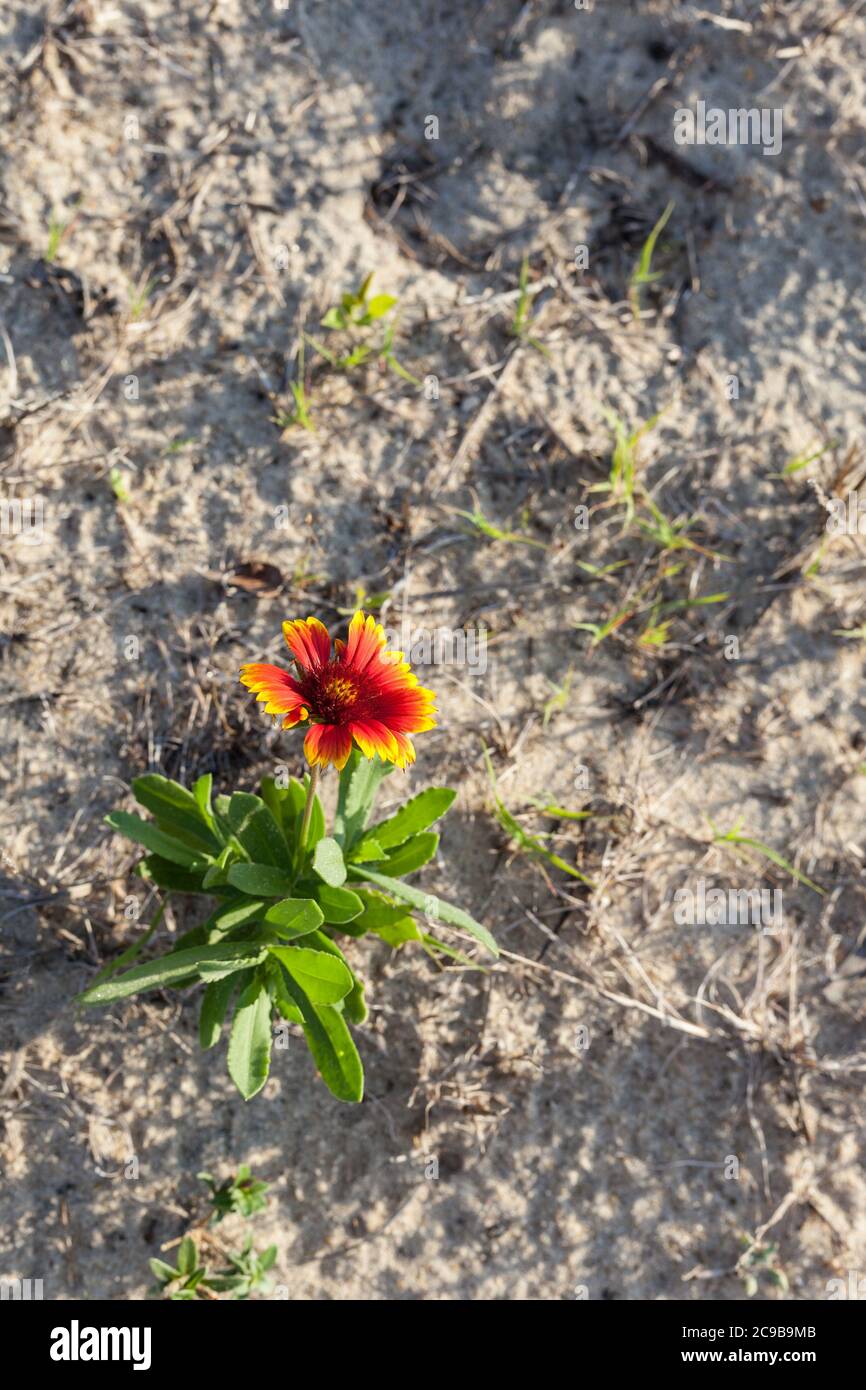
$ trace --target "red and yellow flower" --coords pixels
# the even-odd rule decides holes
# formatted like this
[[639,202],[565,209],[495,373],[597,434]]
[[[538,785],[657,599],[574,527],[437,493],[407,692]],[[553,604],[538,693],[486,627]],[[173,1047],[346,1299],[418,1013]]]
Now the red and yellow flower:
[[242,666],[240,679],[265,705],[265,713],[284,716],[282,726],[289,729],[310,720],[303,749],[311,767],[334,764],[339,771],[346,765],[354,742],[366,758],[379,757],[402,768],[415,761],[415,749],[409,736],[436,727],[433,691],[422,688],[400,652],[387,652],[384,628],[359,610],[350,623],[347,642],[335,640],[333,656],[329,632],[316,617],[283,623],[283,635],[296,664],[296,676],[278,666],[253,663]]

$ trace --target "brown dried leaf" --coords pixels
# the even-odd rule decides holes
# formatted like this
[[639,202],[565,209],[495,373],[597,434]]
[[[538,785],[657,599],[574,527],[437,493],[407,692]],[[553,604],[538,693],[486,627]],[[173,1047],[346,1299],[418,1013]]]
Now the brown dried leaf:
[[240,564],[226,576],[226,584],[234,588],[240,589],[257,597],[267,598],[276,596],[280,591],[284,582],[283,574],[278,567],[270,563],[257,560],[251,560]]

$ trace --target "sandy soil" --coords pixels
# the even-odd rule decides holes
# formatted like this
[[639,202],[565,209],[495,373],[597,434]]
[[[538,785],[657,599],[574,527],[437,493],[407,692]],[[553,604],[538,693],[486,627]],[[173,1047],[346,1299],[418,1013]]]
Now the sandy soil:
[[[293,1299],[728,1299],[742,1297],[755,1254],[773,1245],[754,1298],[824,1298],[828,1280],[866,1269],[861,1038],[865,1005],[863,640],[862,541],[826,532],[827,506],[863,476],[866,10],[821,0],[628,4],[335,0],[13,4],[0,15],[0,326],[2,797],[2,1164],[0,1277],[42,1277],[47,1298],[143,1298],[149,1259],[186,1229],[201,1167],[224,1176],[245,1161],[273,1186],[256,1240],[277,1242],[280,1290]],[[383,595],[386,626],[488,632],[486,669],[439,662],[421,674],[438,691],[442,725],[421,739],[411,789],[446,781],[460,790],[436,861],[417,880],[463,901],[512,954],[490,971],[438,970],[423,954],[354,942],[373,1010],[358,1038],[368,1077],[365,1104],[344,1107],[327,1095],[301,1042],[278,1054],[265,1092],[245,1106],[214,1057],[198,1054],[195,1003],[167,994],[80,1016],[71,999],[137,932],[129,897],[150,917],[131,851],[102,822],[143,769],[249,788],[281,762],[300,770],[300,740],[273,733],[236,682],[241,660],[279,658],[281,619],[313,613],[339,626],[360,590]],[[300,334],[373,269],[376,288],[399,296],[396,354],[426,391],[372,361],[347,377],[305,352],[316,432],[273,423],[291,408]],[[662,412],[638,448],[639,485],[669,519],[695,519],[685,548],[655,540],[605,491],[613,449],[609,410],[633,428]],[[782,109],[783,149],[677,145],[675,111],[706,106]],[[725,889],[781,889],[781,929],[678,925],[672,899],[701,880]],[[495,819],[485,746],[507,809],[595,886],[523,853]],[[669,201],[675,204],[635,318],[628,285],[643,243]],[[713,841],[734,826],[796,866],[820,893],[752,847]],[[252,560],[278,567],[277,585],[253,593],[230,582]],[[528,258],[531,330],[512,334],[522,259]],[[483,535],[454,511],[476,509],[515,541]],[[37,506],[40,525],[15,531],[13,500]],[[537,803],[591,811],[583,822],[540,814]],[[627,616],[600,642],[576,625]],[[172,899],[168,930],[191,924],[194,909]],[[824,450],[807,467],[783,474],[789,460]]]

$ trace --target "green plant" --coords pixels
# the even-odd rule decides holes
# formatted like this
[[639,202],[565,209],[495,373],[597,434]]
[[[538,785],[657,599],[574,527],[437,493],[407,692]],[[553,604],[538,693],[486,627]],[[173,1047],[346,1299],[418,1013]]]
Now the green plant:
[[[494,802],[494,814],[501,827],[520,851],[531,858],[539,859],[590,887],[595,887],[593,881],[571,864],[542,844],[542,838],[548,838],[547,832],[532,835],[524,829],[504,804],[498,794],[496,779],[488,749],[484,747],[484,757]],[[541,814],[556,814],[558,818],[585,819],[590,813],[572,813],[545,806]]]
[[617,413],[605,407],[604,414],[614,435],[614,445],[608,481],[594,484],[588,489],[588,493],[601,492],[610,492],[612,502],[623,502],[625,509],[624,531],[634,519],[636,510],[635,499],[638,464],[638,447],[642,438],[654,428],[660,417],[661,411],[630,432]]
[[218,1186],[212,1175],[206,1172],[197,1173],[197,1178],[210,1188],[210,1200],[213,1207],[212,1222],[218,1223],[229,1214],[235,1213],[247,1218],[266,1207],[268,1200],[265,1195],[269,1186],[268,1182],[252,1179],[250,1167],[244,1164],[239,1167],[237,1172]]
[[554,682],[547,680],[554,693],[545,703],[543,707],[543,727],[546,728],[553,716],[566,708],[570,696],[572,683],[574,678],[574,671],[571,667],[567,672],[562,685],[558,685]]
[[642,247],[638,261],[632,272],[629,283],[629,298],[634,319],[640,319],[641,313],[640,292],[643,287],[657,282],[661,277],[660,272],[652,272],[652,260],[659,237],[674,211],[675,203],[670,201],[651,231]]
[[132,321],[138,321],[142,316],[148,304],[154,289],[159,281],[155,279],[141,281],[138,286],[130,288],[130,317]]
[[267,1275],[277,1258],[277,1247],[273,1244],[260,1254],[252,1249],[252,1237],[248,1233],[239,1252],[225,1252],[226,1265],[212,1271],[201,1259],[197,1242],[192,1235],[187,1235],[180,1241],[176,1266],[157,1258],[151,1259],[148,1265],[157,1283],[151,1292],[173,1301],[196,1301],[202,1297],[217,1299],[220,1294],[228,1294],[232,1300],[245,1300],[255,1291],[267,1296],[272,1290],[273,1286]]
[[[315,788],[317,767],[306,781],[263,779],[258,796],[241,790],[212,798],[212,774],[201,776],[190,790],[153,772],[133,780],[133,793],[152,819],[117,810],[106,817],[111,827],[147,850],[136,872],[168,893],[212,896],[217,902],[207,919],[175,941],[166,954],[118,974],[110,967],[80,998],[85,1006],[101,1005],[156,989],[202,988],[199,1027],[201,1048],[207,1051],[219,1041],[226,1018],[232,1013],[228,1050],[228,1073],[246,1100],[263,1088],[270,1069],[273,1017],[300,1027],[326,1086],[342,1101],[362,1099],[364,1071],[348,1024],[362,1024],[367,1015],[363,986],[334,937],[376,935],[395,948],[412,939],[433,950],[452,951],[416,925],[413,914],[460,929],[497,954],[491,933],[462,910],[401,880],[431,859],[440,839],[430,828],[452,804],[454,791],[432,786],[371,827],[367,827],[380,783],[391,767],[354,752],[341,772],[336,816],[330,836]],[[131,947],[116,964],[128,964],[138,951]],[[137,949],[153,936],[152,924]]]
[[125,478],[122,470],[116,466],[112,466],[109,475],[109,481],[113,492],[118,502],[122,504],[129,502],[129,492],[127,488]]
[[[364,279],[357,291],[344,293],[339,303],[328,309],[321,321],[322,327],[348,337],[348,345],[344,352],[332,351],[317,339],[307,334],[307,339],[315,350],[336,370],[348,372],[375,357],[382,365],[413,385],[420,386],[420,381],[401,364],[394,351],[395,325],[383,321],[398,304],[397,296],[386,293],[370,296],[370,288],[375,272],[370,272]],[[368,332],[382,321],[382,337],[378,340]]]
[[[318,618],[284,622],[283,631],[297,674],[267,663],[246,663],[239,679],[287,729],[308,723],[303,749],[311,769],[307,778],[262,779],[259,796],[242,790],[213,798],[212,774],[203,774],[190,790],[154,772],[133,780],[132,791],[152,820],[118,810],[106,818],[111,827],[147,850],[136,871],[165,892],[212,896],[218,903],[206,920],[183,935],[166,954],[116,975],[116,966],[129,963],[153,936],[157,922],[80,996],[84,1005],[106,1004],[145,991],[203,986],[199,1019],[200,1045],[205,1051],[217,1044],[229,1012],[228,1072],[246,1100],[262,1089],[270,1071],[273,1019],[300,1027],[324,1082],[339,1100],[360,1101],[363,1093],[363,1069],[348,1023],[362,1024],[367,1015],[363,986],[333,936],[377,935],[396,949],[409,940],[462,961],[466,958],[418,927],[412,913],[463,930],[496,956],[498,948],[488,930],[461,909],[402,881],[434,856],[440,837],[429,828],[448,810],[456,795],[450,788],[429,787],[372,827],[368,825],[380,783],[395,765],[404,768],[416,758],[410,736],[435,727],[435,693],[422,687],[401,654],[387,651],[385,630],[361,610],[350,621],[347,640],[333,640]],[[337,807],[330,836],[317,790],[321,769],[331,764],[339,771]]]
[[385,316],[399,302],[395,296],[388,294],[380,294],[369,298],[369,291],[375,272],[370,272],[365,277],[357,291],[343,293],[339,304],[328,309],[321,321],[322,327],[344,331],[350,328],[367,327]]
[[769,1282],[784,1293],[790,1288],[786,1274],[779,1264],[778,1247],[772,1243],[760,1243],[751,1236],[744,1234],[739,1238],[744,1250],[737,1263],[737,1270],[743,1283],[745,1294],[751,1299],[759,1290],[760,1281],[764,1275]]
[[294,409],[291,413],[280,409],[274,419],[275,424],[284,431],[297,426],[314,434],[316,428],[311,415],[311,402],[306,390],[304,376],[304,341],[302,336],[298,351],[296,378],[289,383],[294,402]]
[[509,328],[509,335],[530,345],[545,356],[549,356],[548,350],[531,332],[533,318],[531,310],[532,296],[529,285],[529,257],[524,255],[521,265],[518,282],[518,297],[514,315]]
[[[232,1214],[247,1220],[266,1207],[268,1183],[253,1178],[248,1165],[241,1165],[236,1173],[218,1185],[209,1173],[198,1173],[197,1178],[210,1188],[211,1216],[189,1228],[183,1237],[174,1243],[178,1247],[177,1263],[173,1265],[157,1257],[148,1262],[156,1284],[149,1292],[172,1301],[195,1301],[202,1298],[218,1301],[223,1294],[232,1300],[245,1300],[255,1291],[267,1296],[273,1287],[267,1275],[277,1258],[277,1247],[272,1245],[260,1253],[253,1249],[251,1233],[247,1233],[240,1248],[233,1253],[207,1229]],[[200,1251],[202,1246],[214,1249],[224,1262],[221,1267],[212,1269]]]
[[57,259],[62,243],[81,215],[83,199],[79,197],[73,202],[71,215],[65,221],[53,210],[49,213],[47,244],[44,258],[45,262],[52,263]]
[[823,446],[812,451],[793,456],[785,465],[781,472],[770,474],[771,477],[780,478],[794,475],[821,457],[830,450],[837,448],[838,440],[831,440]]
[[803,874],[776,851],[762,842],[747,835],[741,833],[742,819],[738,819],[734,826],[727,832],[720,832],[711,819],[707,817],[713,836],[713,842],[722,845],[732,845],[736,847],[743,847],[756,851],[769,861],[789,874],[797,881],[805,885],[821,896],[826,896],[826,890]]
[[521,533],[501,529],[497,527],[486,518],[481,511],[477,509],[471,512],[460,508],[453,508],[454,513],[469,522],[473,528],[490,539],[512,544],[521,544],[544,549],[548,548],[546,543],[533,538]]

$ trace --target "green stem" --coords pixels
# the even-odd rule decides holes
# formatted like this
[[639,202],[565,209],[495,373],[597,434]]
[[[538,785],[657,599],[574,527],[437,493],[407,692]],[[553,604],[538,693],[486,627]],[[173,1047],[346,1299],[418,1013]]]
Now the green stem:
[[316,764],[311,769],[307,791],[307,796],[300,830],[298,852],[298,869],[302,867],[308,831],[319,779],[320,769]]

